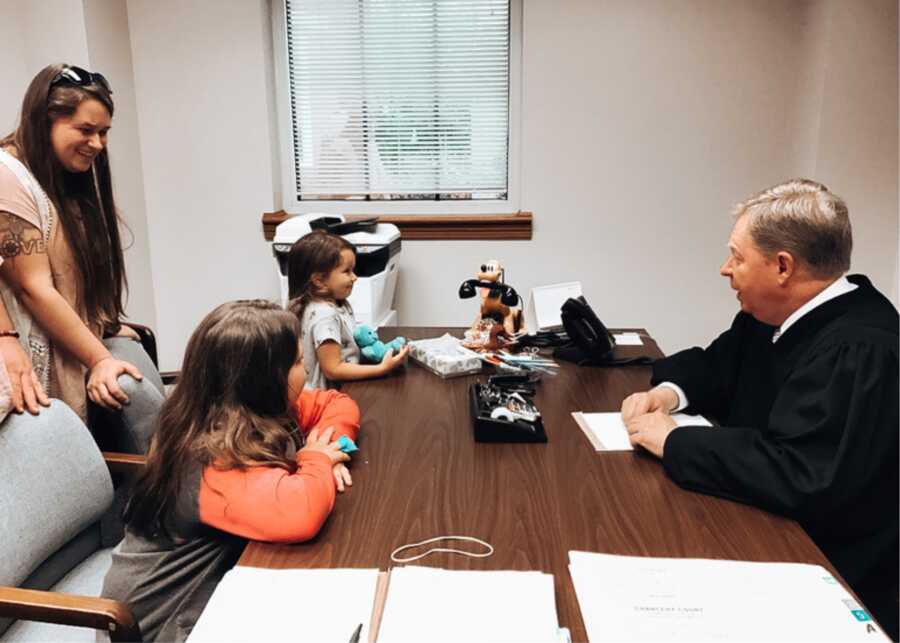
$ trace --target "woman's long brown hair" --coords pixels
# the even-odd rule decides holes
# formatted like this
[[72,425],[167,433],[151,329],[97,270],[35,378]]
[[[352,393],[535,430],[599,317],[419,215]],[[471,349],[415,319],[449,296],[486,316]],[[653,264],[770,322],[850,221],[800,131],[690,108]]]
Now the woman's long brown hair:
[[24,163],[53,202],[82,277],[78,295],[84,305],[88,320],[110,331],[116,330],[123,315],[123,297],[128,290],[119,226],[124,224],[118,216],[114,201],[108,152],[106,148],[95,157],[91,170],[83,173],[70,173],[62,166],[53,149],[50,135],[53,122],[62,117],[72,116],[82,102],[89,99],[99,100],[113,117],[114,106],[110,93],[98,84],[79,86],[63,82],[51,87],[51,83],[67,65],[55,64],[46,67],[37,74],[29,86],[23,100],[19,125],[16,130],[1,140],[0,146],[13,146],[19,159]]
[[185,476],[194,467],[210,465],[224,469],[258,466],[277,466],[294,473],[297,463],[288,455],[301,445],[289,413],[287,398],[288,374],[298,355],[299,321],[295,316],[267,300],[248,300],[222,304],[205,317],[193,333],[186,348],[180,381],[161,408],[155,433],[151,440],[146,466],[135,483],[134,491],[124,513],[125,523],[146,538],[171,535],[171,523]]
[[288,275],[289,297],[288,308],[300,320],[307,305],[317,296],[323,295],[316,291],[313,281],[314,275],[322,275],[326,276],[340,265],[342,250],[349,250],[355,253],[355,247],[342,237],[320,230],[316,230],[305,235],[294,243],[288,255]]

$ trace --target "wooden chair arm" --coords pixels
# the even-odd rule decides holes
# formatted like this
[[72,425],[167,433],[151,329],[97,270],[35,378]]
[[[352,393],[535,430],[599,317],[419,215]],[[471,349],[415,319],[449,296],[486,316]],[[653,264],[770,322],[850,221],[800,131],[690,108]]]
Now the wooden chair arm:
[[141,472],[146,464],[146,456],[142,455],[131,454],[115,452],[101,452],[106,462],[111,474],[121,473],[129,476],[133,476]]
[[0,586],[0,616],[20,620],[35,621],[90,628],[108,631],[112,641],[141,641],[140,629],[128,605],[118,601],[102,598]]

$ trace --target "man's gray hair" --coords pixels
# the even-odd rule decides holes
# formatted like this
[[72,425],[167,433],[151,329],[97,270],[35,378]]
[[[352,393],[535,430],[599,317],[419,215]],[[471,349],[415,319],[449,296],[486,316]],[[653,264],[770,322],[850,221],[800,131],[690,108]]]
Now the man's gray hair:
[[852,247],[852,233],[846,204],[843,199],[829,191],[824,184],[802,178],[787,181],[764,190],[736,205],[733,212],[736,218],[747,216],[752,239],[764,255],[771,256],[780,251],[788,251],[817,278],[837,277],[849,270]]

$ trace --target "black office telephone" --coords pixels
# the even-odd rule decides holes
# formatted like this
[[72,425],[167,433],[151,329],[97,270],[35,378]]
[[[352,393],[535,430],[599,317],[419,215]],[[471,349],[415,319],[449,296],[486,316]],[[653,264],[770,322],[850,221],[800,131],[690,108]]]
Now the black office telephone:
[[618,359],[614,358],[615,340],[613,336],[599,319],[583,296],[576,298],[568,298],[561,308],[561,319],[570,343],[555,350],[554,357],[582,365],[609,366],[644,365],[652,363],[652,359],[645,357]]

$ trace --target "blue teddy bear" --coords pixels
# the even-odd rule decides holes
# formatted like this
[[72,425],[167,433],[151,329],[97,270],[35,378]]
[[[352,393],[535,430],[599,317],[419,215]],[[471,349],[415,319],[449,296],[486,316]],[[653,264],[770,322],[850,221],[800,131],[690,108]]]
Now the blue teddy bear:
[[406,344],[406,339],[403,337],[397,337],[389,342],[385,343],[379,340],[376,330],[365,324],[357,325],[354,335],[354,339],[361,349],[362,355],[366,362],[380,363],[389,349],[396,351]]

